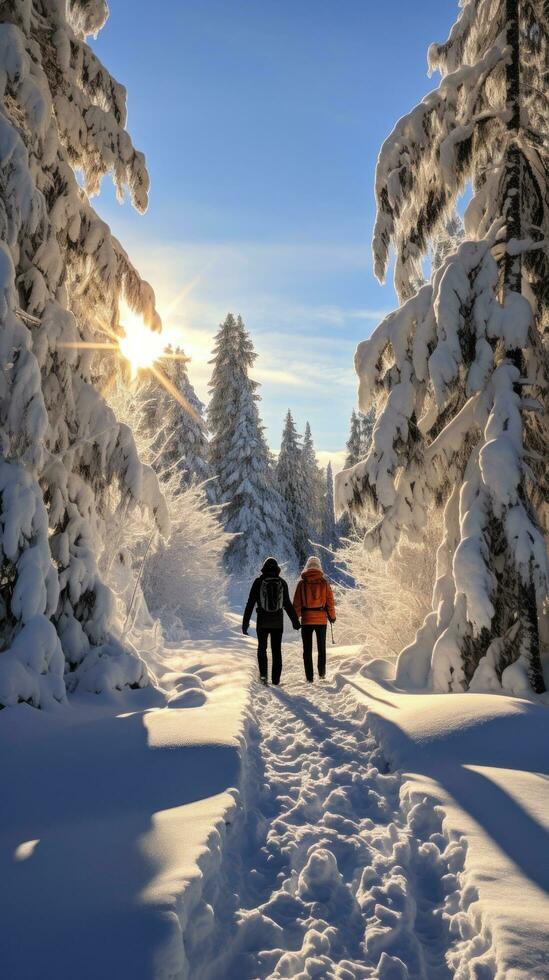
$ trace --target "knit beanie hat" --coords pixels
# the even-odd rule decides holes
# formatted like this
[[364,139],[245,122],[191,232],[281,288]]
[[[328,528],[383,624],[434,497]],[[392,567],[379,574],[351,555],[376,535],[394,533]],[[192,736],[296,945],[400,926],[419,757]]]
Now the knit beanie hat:
[[305,566],[304,571],[315,570],[322,572],[322,567],[321,562],[319,558],[315,556],[312,556],[307,559]]

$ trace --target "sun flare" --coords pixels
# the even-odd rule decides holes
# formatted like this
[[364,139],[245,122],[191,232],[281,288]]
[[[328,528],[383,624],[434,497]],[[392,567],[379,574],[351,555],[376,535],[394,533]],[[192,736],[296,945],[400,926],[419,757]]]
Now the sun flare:
[[[196,411],[162,367],[163,363],[170,361],[188,361],[189,357],[180,350],[180,338],[175,331],[164,328],[161,333],[153,331],[125,303],[120,311],[120,327],[124,332],[123,337],[107,323],[99,321],[100,328],[103,334],[111,339],[107,341],[83,341],[59,342],[59,348],[72,348],[80,350],[108,351],[120,356],[129,363],[132,380],[136,379],[141,371],[149,373],[182,407],[191,416],[198,419]],[[102,391],[105,396],[113,382],[114,374]],[[176,303],[181,301],[183,292],[176,297]]]
[[151,331],[139,317],[131,311],[126,311],[124,315],[122,324],[125,334],[118,339],[120,351],[130,364],[132,377],[136,377],[140,369],[151,368],[156,361],[162,358],[166,344],[165,334]]

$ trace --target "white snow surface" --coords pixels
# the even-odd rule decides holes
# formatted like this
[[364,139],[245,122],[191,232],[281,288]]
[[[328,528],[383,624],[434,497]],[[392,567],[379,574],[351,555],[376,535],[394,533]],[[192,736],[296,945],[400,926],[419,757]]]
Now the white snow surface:
[[460,868],[455,861],[450,871],[457,876],[457,889],[448,899],[446,912],[453,941],[446,954],[451,976],[458,978],[495,978],[502,980],[542,980],[549,976],[549,756],[546,748],[549,731],[549,699],[510,697],[499,694],[468,694],[404,693],[395,687],[389,665],[382,663],[386,671],[346,660],[336,679],[342,690],[351,685],[358,701],[367,707],[367,722],[389,765],[402,774],[401,797],[404,807],[417,804],[442,814],[442,837],[464,849]]
[[79,693],[69,704],[41,712],[23,703],[0,711],[0,751],[4,786],[10,786],[0,802],[0,927],[3,976],[12,980],[75,980],[189,977],[183,932],[198,936],[205,907],[201,901],[202,889],[219,864],[221,844],[235,809],[235,788],[240,783],[244,710],[248,698],[250,658],[226,633],[217,641],[190,642],[169,652],[162,684],[171,691],[168,699],[153,688],[100,696]]
[[357,648],[328,648],[328,680],[310,685],[304,681],[299,639],[285,642],[282,686],[263,688],[256,683],[255,643],[227,630],[208,640],[190,642],[165,652],[161,682],[167,696],[145,689],[97,697],[81,693],[68,702],[40,712],[21,704],[0,711],[0,736],[5,792],[0,807],[1,934],[3,973],[12,980],[115,977],[119,980],[250,980],[270,977],[402,980],[409,978],[475,980],[542,980],[549,977],[549,865],[546,858],[549,820],[548,708],[543,702],[494,694],[409,694],[396,689],[391,665],[381,660],[366,665]]

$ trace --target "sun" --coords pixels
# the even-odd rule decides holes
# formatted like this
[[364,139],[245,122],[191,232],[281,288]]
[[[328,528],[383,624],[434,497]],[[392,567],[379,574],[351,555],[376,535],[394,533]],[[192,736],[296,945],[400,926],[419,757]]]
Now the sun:
[[138,315],[133,312],[124,304],[120,312],[120,327],[124,332],[123,336],[113,330],[111,326],[100,321],[100,328],[103,334],[110,338],[108,341],[79,341],[59,342],[59,348],[73,348],[81,350],[109,351],[116,355],[121,355],[130,365],[132,380],[136,379],[140,371],[147,371],[181,406],[192,417],[200,423],[200,417],[195,409],[188,401],[184,394],[163,369],[162,364],[169,361],[187,362],[189,358],[179,348],[179,338],[170,338],[168,331],[156,332],[151,330]]
[[122,326],[124,330],[124,336],[118,338],[119,349],[123,356],[130,364],[132,376],[134,379],[140,370],[149,369],[159,360],[163,357],[166,345],[166,338],[164,334],[151,331],[138,316],[129,310],[125,310],[122,319]]
[[151,331],[140,318],[127,307],[123,307],[120,318],[124,336],[117,336],[119,353],[129,362],[133,380],[137,377],[140,370],[147,370],[156,380],[182,407],[190,416],[199,422],[199,417],[195,409],[162,368],[161,363],[169,360],[188,361],[188,357],[182,353],[167,349],[167,345],[172,346],[166,331],[161,333]]

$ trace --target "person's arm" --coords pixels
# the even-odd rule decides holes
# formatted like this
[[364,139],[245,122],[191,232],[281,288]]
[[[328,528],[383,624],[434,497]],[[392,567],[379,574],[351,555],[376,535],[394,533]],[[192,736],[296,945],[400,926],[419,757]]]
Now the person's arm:
[[326,605],[327,613],[328,617],[331,622],[335,622],[336,618],[336,613],[333,592],[331,586],[327,581],[326,586]]
[[259,580],[257,579],[253,582],[243,616],[242,627],[243,633],[247,633],[252,613],[256,605],[258,600]]
[[293,625],[294,629],[299,629],[300,625],[298,616],[291,602],[287,583],[283,579],[283,606]]
[[301,581],[299,581],[296,589],[293,602],[293,606],[296,616],[299,617],[301,616],[302,608],[302,596]]

